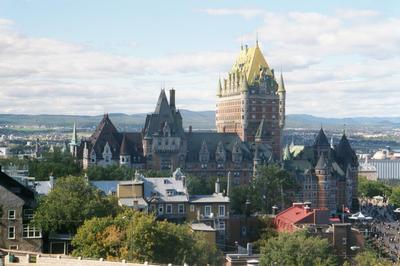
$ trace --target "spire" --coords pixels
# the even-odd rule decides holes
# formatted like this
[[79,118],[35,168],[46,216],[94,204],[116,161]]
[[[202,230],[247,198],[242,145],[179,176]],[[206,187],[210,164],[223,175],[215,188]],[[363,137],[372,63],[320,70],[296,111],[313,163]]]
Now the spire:
[[171,111],[170,110],[167,98],[164,89],[162,89],[159,96],[156,107],[154,112],[155,114],[159,114],[167,112]]
[[217,92],[217,96],[221,96],[222,94],[222,86],[220,76],[219,78],[218,87]]
[[345,134],[343,134],[341,139],[336,149],[338,158],[338,162],[346,166],[347,164],[351,164],[356,165],[358,162],[357,157],[348,140]]
[[124,132],[123,137],[120,150],[120,154],[121,156],[125,155],[129,155],[128,141],[126,137],[126,135]]
[[315,137],[314,146],[318,147],[321,146],[328,146],[328,147],[330,146],[327,138],[323,130],[322,125],[321,128],[316,138]]
[[290,151],[290,149],[288,145],[286,145],[284,150],[283,153],[283,157],[282,159],[286,161],[289,160],[293,159],[292,158],[292,155]]
[[278,93],[281,92],[286,92],[282,73],[281,71],[280,78],[280,79],[278,83]]

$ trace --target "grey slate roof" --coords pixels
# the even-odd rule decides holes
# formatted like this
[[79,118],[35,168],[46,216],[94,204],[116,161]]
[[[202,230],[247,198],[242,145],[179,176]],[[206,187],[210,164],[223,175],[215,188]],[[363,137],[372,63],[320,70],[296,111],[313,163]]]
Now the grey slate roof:
[[[238,142],[242,151],[242,155],[244,160],[252,160],[252,147],[247,143],[242,142],[238,135],[235,133],[228,133],[206,132],[187,132],[186,135],[188,152],[187,155],[187,161],[199,161],[199,153],[201,149],[203,142],[205,142],[210,156],[210,161],[215,161],[215,154],[218,144],[222,141],[226,154],[226,159],[231,161],[233,147],[237,141]],[[264,145],[259,149],[266,149],[268,148]]]

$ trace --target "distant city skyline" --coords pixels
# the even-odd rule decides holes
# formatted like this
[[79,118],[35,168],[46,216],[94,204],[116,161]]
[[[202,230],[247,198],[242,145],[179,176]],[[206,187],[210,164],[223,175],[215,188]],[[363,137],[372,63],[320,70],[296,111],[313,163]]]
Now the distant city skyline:
[[283,72],[287,93],[287,114],[307,114],[330,117],[375,116],[400,116],[400,109],[396,108],[400,97],[400,1],[316,1],[217,1],[103,1],[0,0],[0,113],[49,114],[73,114],[92,115],[106,113],[125,113],[130,114],[152,112],[161,88],[176,88],[177,108],[193,110],[215,110],[218,77],[224,78],[238,55],[241,43],[254,47],[257,35],[262,50],[270,67],[275,69],[275,73]]

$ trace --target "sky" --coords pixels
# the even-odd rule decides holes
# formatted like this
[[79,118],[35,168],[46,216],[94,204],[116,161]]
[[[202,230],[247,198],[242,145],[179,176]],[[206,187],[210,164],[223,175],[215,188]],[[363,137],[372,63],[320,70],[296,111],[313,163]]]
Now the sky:
[[322,1],[318,0],[242,1],[223,0],[149,1],[121,0],[0,0],[0,113],[37,114],[69,114],[92,115],[107,113],[141,113],[153,111],[161,88],[176,90],[177,108],[199,110],[215,110],[217,79],[226,76],[234,62],[242,43],[254,46],[257,36],[262,50],[270,67],[283,72],[287,93],[286,111],[290,114],[307,114],[329,117],[379,116],[400,116],[400,0]]

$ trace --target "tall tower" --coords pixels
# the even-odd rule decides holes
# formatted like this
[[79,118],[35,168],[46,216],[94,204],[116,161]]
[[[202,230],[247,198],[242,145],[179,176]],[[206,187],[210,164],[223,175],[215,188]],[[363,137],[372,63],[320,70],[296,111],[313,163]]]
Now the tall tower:
[[281,86],[279,87],[274,74],[274,70],[270,68],[265,59],[257,42],[255,47],[242,47],[238,57],[227,77],[218,83],[217,93],[216,126],[218,132],[234,132],[238,134],[242,140],[252,142],[256,141],[256,135],[261,123],[264,123],[264,138],[263,142],[271,146],[276,159],[280,158],[281,148],[281,133],[284,125],[285,101],[285,90],[283,82],[283,77],[281,77]]
[[73,129],[72,138],[70,144],[69,143],[70,147],[70,152],[75,158],[77,155],[78,141],[76,129],[76,125],[74,122]]

